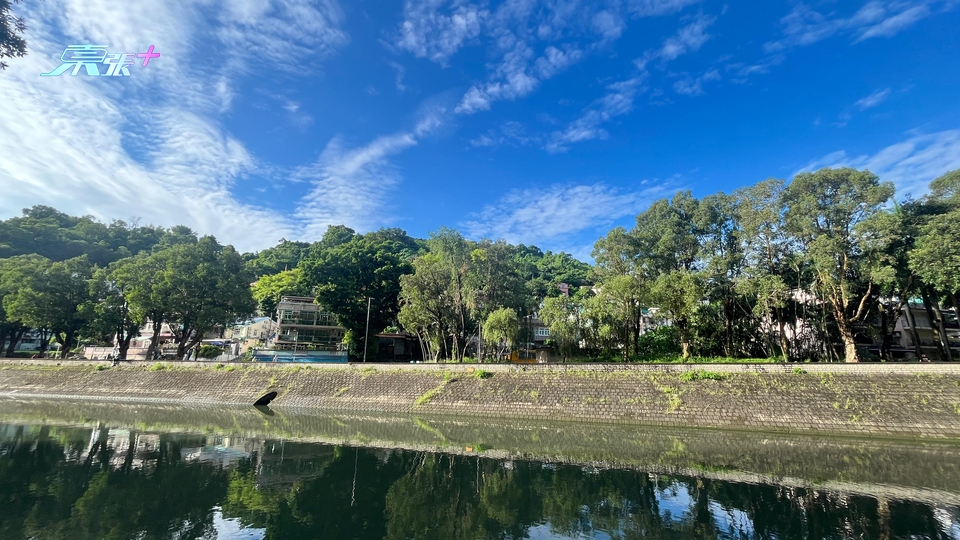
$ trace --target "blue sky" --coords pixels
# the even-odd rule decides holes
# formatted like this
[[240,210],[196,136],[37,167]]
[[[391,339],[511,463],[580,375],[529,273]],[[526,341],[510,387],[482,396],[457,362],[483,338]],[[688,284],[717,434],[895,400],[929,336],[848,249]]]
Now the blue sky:
[[[15,8],[28,22],[29,55],[0,74],[0,217],[16,216],[22,207],[45,203],[70,213],[167,225],[183,223],[246,250],[259,250],[283,238],[315,241],[330,224],[345,224],[362,232],[393,225],[421,238],[441,226],[457,227],[471,238],[503,238],[588,258],[593,242],[615,225],[632,226],[634,216],[656,199],[687,188],[699,196],[826,165],[866,167],[898,186],[898,196],[921,195],[930,179],[960,165],[960,0],[923,0],[715,2],[710,0],[476,1],[141,0],[133,7],[120,0],[28,0]],[[38,76],[55,68],[67,44],[104,43],[112,52],[143,51],[152,44],[162,57],[130,68],[131,77]]]

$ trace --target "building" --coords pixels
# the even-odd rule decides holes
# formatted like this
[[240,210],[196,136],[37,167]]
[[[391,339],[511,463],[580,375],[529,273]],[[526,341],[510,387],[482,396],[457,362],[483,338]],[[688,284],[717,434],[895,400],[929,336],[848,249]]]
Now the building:
[[[910,300],[904,307],[894,327],[892,335],[893,346],[891,350],[895,358],[915,359],[916,354],[915,335],[919,340],[919,347],[922,355],[931,360],[936,360],[939,340],[938,331],[928,314],[927,309],[921,301]],[[960,359],[960,324],[954,309],[941,309],[944,325],[953,359]],[[871,346],[871,353],[878,347]]]
[[345,329],[336,324],[336,316],[332,313],[322,310],[313,297],[305,297],[283,296],[277,307],[277,331],[269,343],[270,347],[275,350],[295,350],[299,351],[314,350],[342,351]]
[[378,348],[376,355],[367,359],[385,362],[414,362],[423,360],[423,353],[420,341],[417,336],[407,333],[385,333],[374,336],[377,338]]
[[233,326],[225,332],[225,337],[230,340],[239,344],[239,353],[243,355],[248,349],[259,347],[267,343],[276,336],[279,327],[278,323],[269,317],[259,317],[245,321]]

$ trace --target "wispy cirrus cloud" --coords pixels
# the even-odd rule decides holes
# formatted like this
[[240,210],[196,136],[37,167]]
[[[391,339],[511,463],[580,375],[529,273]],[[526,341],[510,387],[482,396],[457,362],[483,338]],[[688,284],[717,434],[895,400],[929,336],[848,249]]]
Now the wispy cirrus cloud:
[[892,94],[892,88],[885,88],[876,91],[865,97],[857,101],[854,105],[862,111],[875,107],[881,104]]
[[846,151],[840,150],[814,160],[797,172],[811,171],[824,167],[850,167],[869,170],[879,176],[882,181],[892,181],[896,185],[898,198],[902,198],[908,194],[918,197],[928,192],[929,182],[946,172],[960,168],[960,130],[948,130],[929,134],[913,133],[904,140],[886,147],[871,155],[849,156]]
[[[402,49],[445,66],[450,58],[463,47],[475,43],[484,44],[498,60],[489,63],[487,81],[473,83],[464,94],[455,112],[459,114],[472,114],[489,109],[494,102],[501,100],[513,100],[532,94],[542,83],[581,61],[592,51],[602,48],[620,37],[629,18],[657,16],[673,13],[701,0],[635,0],[627,2],[565,2],[526,0],[507,1],[492,9],[485,1],[473,2],[466,0],[407,0],[395,44]],[[697,40],[697,35],[682,36],[687,42],[675,44],[680,48]]]
[[932,14],[939,8],[949,6],[951,0],[872,0],[862,5],[857,11],[846,16],[839,14],[835,11],[824,13],[815,10],[805,3],[797,4],[793,10],[781,20],[784,35],[778,40],[769,42],[764,45],[766,52],[779,52],[790,48],[810,45],[836,35],[850,35],[855,43],[877,37],[890,37],[909,27]]
[[363,147],[348,148],[341,138],[335,138],[328,144],[315,163],[300,167],[292,174],[292,180],[312,183],[313,188],[298,204],[296,215],[303,223],[303,234],[309,238],[320,238],[329,226],[343,224],[360,231],[372,230],[389,222],[394,216],[389,215],[386,201],[402,178],[389,158],[413,146],[441,125],[445,109],[435,108],[425,112],[412,129],[386,136],[378,137]]
[[443,65],[463,46],[480,35],[482,24],[490,15],[489,10],[465,0],[454,0],[450,2],[443,0],[406,0],[404,7],[404,19],[400,26],[400,34],[397,44],[400,48],[413,53],[416,57],[425,58]]
[[579,118],[570,123],[564,131],[554,131],[543,149],[551,153],[566,152],[572,143],[595,139],[605,139],[608,135],[602,125],[615,117],[627,114],[633,110],[635,96],[642,90],[642,83],[646,76],[643,72],[631,78],[608,85],[606,94],[597,100],[584,110]]
[[[13,64],[0,79],[0,94],[5,98],[0,110],[0,182],[4,187],[4,197],[0,198],[0,215],[15,215],[24,207],[43,203],[73,214],[90,214],[103,219],[134,216],[157,225],[185,224],[245,250],[262,249],[282,237],[297,237],[299,224],[280,213],[242,200],[239,187],[270,166],[260,162],[220,124],[219,116],[230,109],[237,94],[236,81],[251,70],[304,53],[318,63],[347,41],[346,33],[340,29],[339,7],[333,2],[278,2],[243,0],[201,3],[185,0],[144,0],[137,4],[138,17],[131,17],[127,3],[120,0],[50,0],[22,6],[31,24],[30,55]],[[141,51],[152,43],[163,56],[120,82],[82,76],[42,78],[37,74],[54,69],[66,43],[104,43],[113,51]],[[257,48],[262,54],[251,57],[245,47]]]
[[[576,120],[572,121],[565,130],[553,132],[544,149],[551,153],[566,152],[573,143],[589,140],[606,138],[609,133],[601,126],[614,118],[627,114],[633,110],[636,95],[643,91],[643,84],[648,75],[647,67],[651,62],[658,61],[665,64],[686,54],[698,51],[710,37],[706,30],[715,21],[714,17],[698,14],[693,20],[678,30],[676,34],[665,39],[660,47],[645,52],[635,63],[638,73],[621,81],[608,85],[606,94],[584,109]],[[702,82],[706,80],[717,80],[721,77],[718,70],[710,70],[699,78],[699,81],[691,81],[686,87],[682,83],[674,88],[681,93],[702,92]]]
[[695,78],[689,77],[685,77],[675,82],[673,88],[679,94],[691,96],[703,95],[702,85],[704,82],[720,80],[721,76],[718,69],[714,68],[707,71],[701,75]]
[[484,207],[480,212],[461,224],[467,234],[472,237],[501,238],[513,243],[570,245],[576,241],[571,238],[583,233],[598,232],[609,228],[616,220],[636,214],[668,190],[666,184],[651,185],[634,190],[619,189],[603,183],[574,185],[556,184],[543,188],[511,191],[494,204]]

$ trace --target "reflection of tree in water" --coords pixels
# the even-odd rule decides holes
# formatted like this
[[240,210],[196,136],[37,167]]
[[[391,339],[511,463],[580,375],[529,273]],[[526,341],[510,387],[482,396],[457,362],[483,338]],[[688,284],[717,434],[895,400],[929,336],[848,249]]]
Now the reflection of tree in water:
[[0,491],[4,500],[0,507],[0,536],[6,540],[18,540],[27,538],[112,540],[136,537],[145,540],[176,538],[202,538],[216,536],[213,527],[213,509],[221,499],[226,486],[226,472],[201,463],[183,461],[180,455],[185,439],[170,435],[160,435],[153,455],[142,455],[134,468],[136,446],[130,443],[123,456],[118,456],[107,442],[108,430],[102,428],[86,449],[85,442],[92,439],[90,430],[58,430],[55,438],[47,427],[36,435],[0,442]]
[[[527,539],[534,528],[561,537],[590,537],[602,532],[617,540],[661,539],[916,538],[951,538],[944,525],[957,520],[957,509],[937,510],[922,504],[842,495],[820,491],[620,471],[403,451],[373,450],[271,441],[248,441],[240,458],[229,467],[182,457],[207,444],[205,437],[84,430],[15,428],[0,439],[0,539],[158,539],[215,538],[215,509],[245,526],[266,529],[265,539],[333,538],[444,539]],[[138,437],[151,437],[146,447]]]

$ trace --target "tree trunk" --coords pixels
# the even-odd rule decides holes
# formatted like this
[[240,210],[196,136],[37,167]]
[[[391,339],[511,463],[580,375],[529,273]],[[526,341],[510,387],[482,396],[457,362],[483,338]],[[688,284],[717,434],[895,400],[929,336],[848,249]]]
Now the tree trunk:
[[906,304],[906,312],[908,325],[915,354],[918,361],[922,359],[923,355],[920,340],[919,333],[916,327],[916,321],[912,311],[909,301]]
[[151,337],[150,344],[148,347],[146,354],[146,360],[149,361],[153,360],[158,347],[159,338],[162,326],[162,322],[159,322],[151,318],[153,326],[153,331]]
[[74,342],[74,334],[71,330],[57,335],[56,338],[57,342],[61,344],[61,350],[59,354],[59,359],[65,359],[70,352],[70,348],[71,349]]
[[9,333],[10,339],[9,343],[7,345],[5,356],[9,357],[13,356],[17,345],[21,340],[23,336],[27,329],[25,326],[21,326],[17,329],[11,329]]
[[889,329],[888,307],[881,302],[879,307],[881,315],[880,329],[882,334],[882,338],[880,350],[880,357],[889,362],[893,360],[891,351],[892,341],[891,331]]
[[847,321],[838,319],[837,321],[844,347],[844,361],[847,363],[856,363],[860,361],[858,356],[855,339],[852,327]]
[[[927,286],[920,287],[920,296],[923,300],[923,310],[927,312],[927,320],[934,331],[939,334],[936,330],[936,322],[934,321],[933,310],[930,306],[930,296],[927,292]],[[943,347],[938,336],[938,339],[934,339],[933,342],[937,349],[937,361],[944,362],[947,358],[947,353],[943,351]]]
[[127,355],[130,345],[132,338],[132,334],[129,333],[122,338],[118,340],[118,353],[117,360],[123,361],[127,359]]
[[40,335],[40,339],[38,355],[41,359],[47,351],[49,345],[50,337],[50,331],[46,329],[42,328],[39,331]]
[[940,306],[939,301],[934,298],[932,302],[932,307],[936,321],[937,336],[945,353],[945,357],[947,361],[953,361],[953,357],[948,337],[946,331],[945,323]]
[[783,362],[789,362],[789,344],[785,332],[785,324],[783,318],[782,308],[777,308],[776,312],[777,316],[779,332],[779,338]]
[[685,321],[678,321],[678,328],[680,331],[682,358],[687,361],[690,357],[690,347],[689,338],[687,330],[687,326]]

